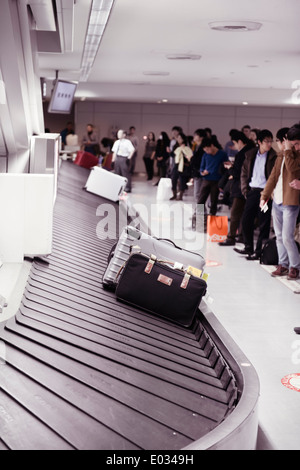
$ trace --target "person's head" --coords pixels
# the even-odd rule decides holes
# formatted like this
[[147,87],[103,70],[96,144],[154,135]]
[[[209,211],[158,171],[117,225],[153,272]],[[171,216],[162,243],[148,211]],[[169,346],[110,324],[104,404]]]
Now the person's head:
[[213,139],[209,138],[210,137],[205,137],[202,142],[202,145],[204,152],[211,155],[215,155],[215,154],[218,150],[218,149],[215,145]]
[[284,141],[287,137],[287,134],[289,130],[288,126],[283,128],[279,129],[276,134],[276,142],[278,147],[280,151],[283,151],[285,147],[284,146]]
[[170,142],[170,140],[167,133],[164,131],[163,130],[160,134],[160,135],[159,139],[163,141],[164,144],[168,146]]
[[267,129],[264,129],[259,132],[257,137],[259,148],[260,153],[262,154],[266,152],[270,151],[271,148],[273,143],[273,136],[272,132]]
[[136,129],[134,126],[131,126],[129,129],[129,134],[132,135],[135,133]]
[[207,127],[203,130],[205,130],[206,136],[207,137],[209,137],[209,139],[212,135],[212,129],[208,127]]
[[240,132],[236,129],[232,129],[229,131],[229,135],[231,139],[232,140],[233,140],[232,137],[233,134],[237,132]]
[[176,139],[179,133],[182,132],[182,128],[179,126],[173,126],[172,131],[172,136]]
[[251,129],[250,125],[244,125],[241,130],[247,137],[249,137]]
[[206,137],[206,133],[204,129],[197,129],[194,133],[193,137],[193,141],[198,145],[201,145],[202,142],[205,137]]
[[260,132],[259,129],[255,128],[253,128],[250,130],[249,139],[250,139],[254,142],[257,143],[257,140],[259,132]]
[[150,131],[147,136],[148,141],[155,141],[155,136],[154,132]]
[[231,139],[233,143],[234,147],[234,149],[240,151],[249,141],[248,137],[241,131],[235,130],[231,132]]
[[120,139],[125,138],[126,134],[124,131],[125,130],[120,129],[120,131],[119,129],[117,135],[118,139]]
[[87,123],[87,132],[93,132],[94,127],[93,124],[89,123],[88,125]]
[[295,150],[300,151],[300,123],[296,123],[298,124],[295,124],[288,130],[287,135],[287,140],[291,142]]
[[176,139],[178,144],[179,144],[179,146],[183,145],[187,145],[188,140],[187,139],[186,135],[184,133],[180,132],[179,132]]

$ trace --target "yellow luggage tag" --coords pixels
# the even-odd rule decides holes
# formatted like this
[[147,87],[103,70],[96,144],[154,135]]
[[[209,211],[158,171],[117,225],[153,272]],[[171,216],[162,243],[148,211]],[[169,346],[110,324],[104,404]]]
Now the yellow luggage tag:
[[209,273],[203,273],[202,278],[205,282],[207,282],[209,275]]
[[201,277],[202,271],[201,269],[196,268],[192,266],[188,266],[187,271],[187,273],[199,278]]

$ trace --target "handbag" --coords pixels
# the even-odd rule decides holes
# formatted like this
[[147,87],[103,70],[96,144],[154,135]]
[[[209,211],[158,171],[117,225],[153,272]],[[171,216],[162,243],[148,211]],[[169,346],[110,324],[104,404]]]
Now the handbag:
[[276,237],[273,237],[265,242],[262,248],[260,258],[260,264],[267,265],[271,265],[275,266],[278,265],[278,252],[276,242]]
[[223,241],[227,238],[228,230],[228,217],[226,216],[222,216],[208,215],[207,220],[207,240],[213,242],[218,242]]
[[129,258],[123,268],[120,277],[116,290],[116,299],[142,309],[151,314],[159,316],[188,328],[192,323],[202,298],[205,295],[207,287],[205,280],[200,277],[201,271],[191,267],[185,270],[178,263],[166,260],[159,260],[153,255],[149,256],[142,253],[133,253]]

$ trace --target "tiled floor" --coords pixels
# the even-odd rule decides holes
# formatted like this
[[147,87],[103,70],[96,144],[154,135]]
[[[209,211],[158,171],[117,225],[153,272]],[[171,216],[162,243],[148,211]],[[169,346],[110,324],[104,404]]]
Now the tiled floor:
[[[242,256],[233,251],[232,247],[220,247],[218,243],[206,242],[201,235],[191,231],[190,215],[193,209],[193,187],[189,188],[188,194],[184,196],[183,202],[156,201],[157,187],[150,181],[145,181],[145,176],[139,175],[134,178],[133,189],[128,198],[134,209],[139,210],[150,225],[155,235],[173,238],[177,244],[194,250],[198,247],[207,260],[208,283],[210,307],[223,326],[255,367],[259,376],[261,389],[259,404],[259,412],[260,438],[258,444],[259,448],[266,449],[270,448],[283,450],[300,449],[300,393],[283,385],[281,380],[288,375],[300,373],[300,337],[294,333],[293,328],[300,325],[300,295],[295,293],[288,282],[284,283],[270,276],[268,269],[260,265],[258,261],[248,261]],[[176,219],[177,234],[169,228]],[[223,205],[220,214],[228,214],[227,207]],[[299,289],[300,282],[293,282]],[[185,229],[181,231],[183,224]]]

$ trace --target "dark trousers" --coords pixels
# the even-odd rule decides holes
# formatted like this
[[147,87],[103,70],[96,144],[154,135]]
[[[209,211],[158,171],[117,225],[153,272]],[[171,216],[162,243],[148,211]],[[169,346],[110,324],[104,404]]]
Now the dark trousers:
[[203,179],[201,186],[199,195],[197,203],[200,204],[205,204],[209,196],[211,200],[210,215],[216,215],[217,211],[219,192],[218,181],[211,181]]
[[154,159],[153,161],[152,159],[147,157],[143,157],[143,158],[145,165],[146,170],[148,179],[151,180],[153,177]]
[[230,227],[227,239],[228,238],[234,241],[238,230],[240,226],[246,201],[244,198],[233,198],[233,201],[231,209],[230,218]]
[[177,185],[179,181],[179,191],[184,192],[187,188],[188,177],[182,172],[179,172],[177,166],[175,166],[172,171],[172,177],[171,175],[172,185],[172,189],[173,191],[177,191]]
[[255,220],[258,220],[258,225],[259,233],[258,238],[256,244],[255,253],[259,255],[261,251],[262,247],[263,241],[269,238],[271,219],[271,213],[272,201],[268,201],[268,211],[265,213],[261,211],[259,206],[260,202],[260,194],[263,189],[251,189],[248,194],[247,197],[243,215],[242,222],[243,237],[246,250],[253,254],[254,250],[254,238]]

